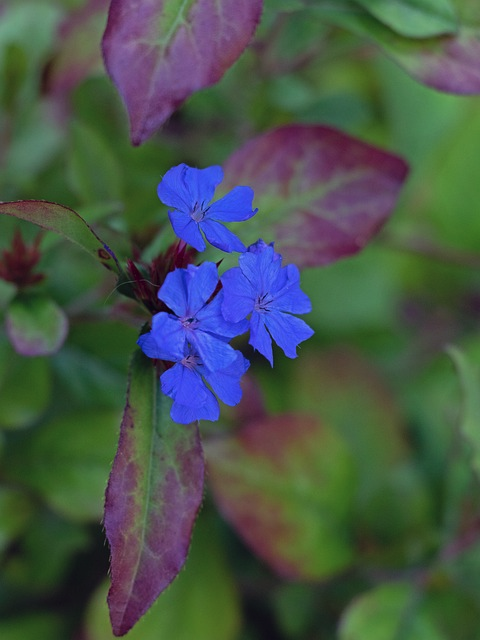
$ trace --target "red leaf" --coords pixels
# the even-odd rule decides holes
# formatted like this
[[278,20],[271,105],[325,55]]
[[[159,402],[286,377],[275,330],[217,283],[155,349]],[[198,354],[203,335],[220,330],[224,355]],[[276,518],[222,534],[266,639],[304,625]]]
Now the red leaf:
[[140,3],[134,0],[112,0],[106,29],[103,39],[103,52],[107,70],[124,100],[129,115],[132,144],[141,144],[157,130],[180,104],[194,92],[218,81],[229,67],[235,62],[252,38],[261,14],[262,0],[156,0]]
[[160,394],[158,381],[152,362],[138,350],[132,362],[125,410],[121,426],[120,441],[107,488],[104,520],[106,533],[111,549],[111,586],[108,597],[112,626],[115,636],[127,633],[177,575],[186,560],[193,524],[202,499],[204,466],[202,449],[196,424],[186,426],[173,423],[169,416],[169,399]]
[[328,127],[316,126],[290,125],[273,130],[249,141],[229,158],[224,166],[226,178],[223,188],[228,189],[238,184],[250,185],[255,191],[255,204],[260,211],[247,225],[237,230],[244,241],[250,243],[263,236],[265,241],[275,240],[277,249],[289,260],[302,267],[323,265],[357,252],[375,235],[391,214],[408,170],[405,162],[398,157]]
[[404,45],[398,37],[390,42],[381,43],[389,54],[409,73],[416,79],[422,83],[443,92],[464,95],[478,95],[480,91],[480,43],[479,39],[480,29],[470,29],[466,27],[462,27],[456,36],[445,36],[423,42]]

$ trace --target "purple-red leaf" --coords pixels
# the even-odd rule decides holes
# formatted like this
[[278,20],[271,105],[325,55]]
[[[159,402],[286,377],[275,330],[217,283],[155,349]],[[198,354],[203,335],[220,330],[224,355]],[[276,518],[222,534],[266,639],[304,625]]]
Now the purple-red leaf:
[[247,224],[235,229],[247,244],[262,236],[267,243],[275,239],[277,249],[289,260],[303,267],[323,265],[357,252],[375,235],[391,214],[407,173],[407,165],[402,159],[328,127],[316,126],[290,125],[270,131],[248,142],[228,159],[225,165],[225,190],[239,184],[250,185],[255,191],[255,204],[260,212]]
[[127,401],[122,423],[118,449],[107,488],[104,524],[111,551],[111,586],[108,598],[113,633],[118,636],[126,634],[177,575],[186,560],[192,529],[203,496],[204,460],[197,425],[179,425],[172,422],[169,415],[170,401],[160,393],[158,380],[152,362],[138,350],[132,359],[127,395]]
[[252,38],[261,14],[262,0],[152,0],[140,3],[135,0],[112,0],[106,29],[103,39],[103,51],[106,68],[124,101],[129,115],[132,144],[141,144],[157,130],[180,104],[194,92],[217,82],[228,68],[235,62]]
[[40,200],[22,200],[18,201],[0,203],[0,214],[9,215],[32,223],[46,230],[56,232],[85,250],[109,269],[115,271],[118,275],[122,275],[123,271],[116,257],[112,251],[98,236],[82,217],[72,209],[56,203]]
[[402,66],[409,74],[422,83],[443,92],[464,95],[475,95],[480,93],[480,28],[474,29],[462,27],[456,36],[443,36],[420,44],[410,43],[405,44],[400,37],[393,37],[380,42],[388,54]]
[[253,420],[235,434],[209,441],[205,445],[208,462],[209,476],[215,499],[222,513],[248,545],[278,574],[289,579],[320,579],[331,575],[349,565],[353,558],[353,547],[348,535],[355,484],[352,461],[343,441],[316,418],[299,415],[283,415]]

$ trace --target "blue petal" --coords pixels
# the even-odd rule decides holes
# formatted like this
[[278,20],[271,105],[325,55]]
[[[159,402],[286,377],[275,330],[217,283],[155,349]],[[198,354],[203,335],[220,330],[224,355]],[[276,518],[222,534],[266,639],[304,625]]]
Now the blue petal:
[[183,178],[188,190],[191,195],[191,200],[193,204],[203,205],[202,208],[205,208],[212,199],[216,188],[223,180],[223,171],[220,166],[216,165],[203,169],[199,169],[187,167]]
[[143,352],[150,358],[157,359],[164,359],[165,355],[164,351],[160,349],[154,337],[151,332],[139,336],[137,343],[140,347]]
[[157,195],[162,203],[177,210],[187,213],[192,209],[192,197],[190,191],[185,183],[184,177],[188,167],[184,164],[180,164],[167,171],[157,188]]
[[205,219],[212,218],[210,219],[226,222],[234,222],[247,220],[257,213],[258,209],[252,210],[252,205],[254,194],[253,190],[249,187],[243,186],[237,186],[222,198],[212,204],[206,212]]
[[248,331],[249,323],[243,318],[239,321],[232,322],[225,319],[221,311],[224,294],[222,289],[210,303],[203,308],[197,315],[197,319],[201,322],[201,330],[222,337],[229,339],[242,334]]
[[260,314],[255,311],[252,314],[251,319],[250,336],[249,343],[267,359],[273,367],[273,360],[272,343],[271,338],[265,327],[263,319],[267,314]]
[[271,312],[264,315],[265,323],[273,339],[284,352],[287,357],[292,358],[297,358],[296,348],[298,344],[312,336],[314,332],[304,321],[294,316],[285,313],[277,312]]
[[164,312],[160,312],[153,317],[152,322],[152,334],[156,342],[158,349],[161,354],[161,359],[173,361],[176,361],[184,357],[183,356],[186,338],[184,329],[180,321],[176,318]]
[[276,292],[272,292],[274,299],[270,306],[270,309],[299,314],[307,313],[311,311],[311,303],[309,298],[300,288],[300,274],[298,268],[291,264],[281,270],[287,277],[286,284]]
[[182,364],[178,363],[171,368],[164,372],[160,378],[162,391],[166,395],[172,398],[177,402],[183,405],[194,408],[200,406],[206,402],[207,394],[208,390],[197,372],[186,367]]
[[203,308],[215,290],[219,282],[218,272],[216,264],[209,262],[205,262],[199,266],[189,265],[188,272],[189,277],[187,286],[188,290],[188,314],[194,316]]
[[177,236],[193,247],[198,251],[205,251],[206,245],[200,231],[199,224],[193,220],[189,214],[184,212],[174,210],[176,211],[169,211],[168,215],[174,231]]
[[182,163],[166,172],[157,189],[157,193],[160,200],[166,205],[175,209],[190,214],[198,203],[207,205],[213,197],[216,186],[223,180],[223,172],[220,166],[214,166],[201,170],[192,168]]
[[228,229],[222,225],[222,224],[211,219],[205,219],[199,223],[199,224],[209,243],[223,251],[229,253],[233,251],[242,253],[246,250],[245,245]]
[[158,298],[164,302],[178,317],[183,317],[187,315],[188,311],[188,304],[187,277],[185,269],[177,269],[167,274],[165,280],[158,293]]
[[240,383],[240,379],[249,367],[249,362],[240,352],[236,352],[237,356],[236,360],[228,367],[220,371],[210,372],[205,372],[204,376],[206,380],[220,399],[228,405],[232,406],[236,405],[240,401],[242,394]]
[[[263,241],[263,239],[259,239],[254,243],[250,245],[247,249],[248,252],[257,253],[262,253],[266,247],[274,247],[274,241],[268,244]],[[274,251],[274,261],[282,258],[281,254]]]
[[239,257],[239,266],[243,274],[251,283],[258,295],[263,295],[269,292],[275,284],[281,269],[281,259],[275,258],[275,252],[273,247],[267,245],[260,253],[246,252]]
[[236,357],[235,351],[232,347],[222,340],[200,330],[196,330],[191,333],[191,340],[201,359],[206,369],[213,371],[219,369],[223,369],[232,363]]
[[234,322],[238,322],[247,317],[253,311],[255,300],[257,293],[250,282],[241,271],[239,267],[234,267],[225,272],[222,276],[221,280],[223,287],[222,313],[225,319]]
[[170,411],[170,415],[173,421],[182,424],[189,424],[194,421],[203,419],[213,421],[218,420],[220,412],[218,402],[213,394],[207,389],[207,396],[203,405],[195,408],[182,405],[178,402],[174,402]]

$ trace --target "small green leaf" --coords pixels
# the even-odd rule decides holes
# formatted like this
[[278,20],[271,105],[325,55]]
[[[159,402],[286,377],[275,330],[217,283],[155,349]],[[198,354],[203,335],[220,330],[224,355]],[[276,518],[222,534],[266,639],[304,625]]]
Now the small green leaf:
[[412,38],[425,38],[439,35],[455,33],[458,25],[455,9],[449,0],[354,0],[370,14],[401,35]]
[[463,403],[460,426],[461,431],[465,439],[471,448],[471,463],[476,474],[480,476],[480,372],[460,349],[451,346],[447,348],[447,352],[453,361],[459,375],[463,398]]
[[67,336],[68,330],[68,319],[64,312],[52,299],[40,294],[21,294],[10,303],[6,315],[6,330],[13,347],[22,356],[37,356],[50,355],[57,352],[63,344]]
[[360,596],[353,601],[343,614],[339,631],[338,640],[447,640],[446,636],[437,628],[429,615],[419,609],[420,601],[420,596],[409,583],[393,583],[383,585]]

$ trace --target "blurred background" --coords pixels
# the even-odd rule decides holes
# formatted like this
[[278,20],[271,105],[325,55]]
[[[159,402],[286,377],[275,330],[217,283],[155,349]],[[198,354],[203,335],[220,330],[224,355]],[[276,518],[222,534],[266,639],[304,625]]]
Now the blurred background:
[[[166,169],[181,162],[200,167],[221,163],[246,140],[268,129],[293,122],[328,125],[404,157],[411,169],[396,210],[376,238],[359,255],[302,273],[302,287],[312,299],[313,311],[306,320],[316,331],[292,362],[275,351],[276,369],[254,356],[240,407],[226,410],[218,425],[201,425],[209,468],[205,498],[185,570],[128,637],[141,639],[196,640],[474,640],[480,637],[480,515],[476,434],[479,430],[478,369],[480,365],[480,98],[448,95],[424,86],[410,77],[374,45],[287,0],[269,0],[252,45],[216,86],[195,93],[148,142],[137,148],[130,146],[126,113],[117,92],[103,70],[99,48],[108,3],[74,1],[0,2],[0,200],[47,199],[70,207],[118,242],[127,234],[144,248],[166,222],[165,210],[156,197],[156,187]],[[0,639],[5,640],[104,640],[112,639],[106,606],[108,554],[102,527],[103,495],[114,454],[125,397],[127,367],[140,328],[148,319],[115,292],[115,279],[85,253],[52,233],[40,237],[37,271],[46,277],[35,286],[63,309],[69,328],[64,343],[53,356],[24,357],[15,351],[0,325]],[[255,424],[263,431],[272,451],[243,452],[234,468],[228,464],[234,453],[218,436]],[[16,231],[30,247],[40,231],[5,215],[0,221],[0,252],[11,249]],[[263,515],[251,526],[232,506],[236,490],[250,498]],[[0,279],[0,313],[4,317],[17,289]]]

